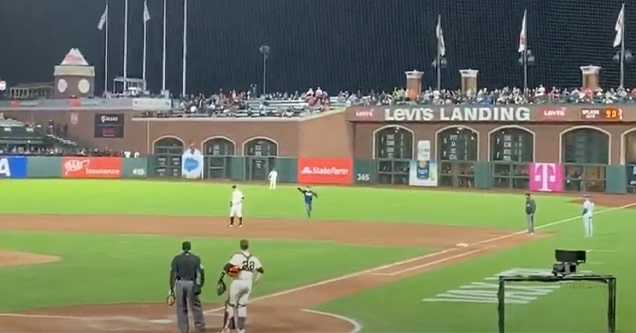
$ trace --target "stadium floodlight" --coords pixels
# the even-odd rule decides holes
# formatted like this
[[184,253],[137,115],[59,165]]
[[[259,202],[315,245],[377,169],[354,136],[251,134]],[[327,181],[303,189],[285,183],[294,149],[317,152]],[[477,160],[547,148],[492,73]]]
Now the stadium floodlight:
[[506,317],[505,313],[506,303],[506,285],[518,282],[555,283],[564,283],[597,282],[606,285],[608,290],[607,297],[607,310],[606,314],[607,322],[607,333],[616,333],[616,278],[612,275],[588,274],[576,274],[577,267],[586,262],[586,251],[555,250],[555,257],[558,262],[553,265],[552,274],[538,275],[505,275],[499,276],[499,281],[497,293],[498,302],[497,306],[498,324],[498,333],[505,333],[505,329]]
[[262,57],[263,64],[262,85],[263,83],[262,89],[262,93],[264,97],[266,93],[266,86],[267,80],[266,82],[267,70],[267,61],[269,57],[270,53],[270,46],[266,45],[263,45],[259,47],[259,52],[261,53]]

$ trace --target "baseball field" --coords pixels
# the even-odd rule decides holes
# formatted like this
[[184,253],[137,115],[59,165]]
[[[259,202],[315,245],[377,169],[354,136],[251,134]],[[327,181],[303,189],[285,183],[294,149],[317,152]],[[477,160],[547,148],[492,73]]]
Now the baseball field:
[[[203,295],[209,328],[219,328],[221,297],[214,295],[214,282],[223,263],[236,251],[239,238],[250,238],[253,253],[261,258],[267,273],[255,288],[249,309],[248,332],[496,332],[496,277],[501,274],[541,274],[551,270],[555,248],[587,250],[588,262],[580,267],[584,271],[613,274],[618,278],[618,332],[634,332],[636,317],[628,314],[636,308],[635,271],[630,265],[636,231],[636,197],[596,195],[595,234],[591,239],[583,238],[580,197],[536,195],[538,233],[526,236],[523,194],[317,186],[312,220],[305,218],[302,197],[291,185],[271,191],[264,185],[239,185],[245,196],[245,228],[226,228],[230,185],[195,182],[29,180],[5,180],[0,184],[0,332],[175,332],[174,309],[163,303],[167,294],[169,264],[183,240],[192,240],[193,252],[201,256],[209,279]],[[606,321],[607,287],[590,283],[539,284],[520,283],[507,289],[506,332],[604,332]]]

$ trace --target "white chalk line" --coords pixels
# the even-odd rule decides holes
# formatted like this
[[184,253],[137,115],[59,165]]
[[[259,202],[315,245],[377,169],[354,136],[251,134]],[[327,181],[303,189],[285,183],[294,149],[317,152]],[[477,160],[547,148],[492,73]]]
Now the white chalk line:
[[[412,258],[395,262],[372,268],[317,282],[285,290],[254,298],[249,302],[252,303],[286,295],[349,279],[397,266],[406,264],[456,251],[461,248],[450,248],[443,250]],[[80,320],[90,319],[99,320],[118,318],[130,318],[141,319],[133,317],[124,317],[120,316],[114,317],[90,317],[68,316],[45,315],[10,313],[0,313],[0,317],[32,318],[35,319],[57,319]],[[502,235],[477,242],[477,245],[490,243],[520,235],[527,233],[527,229],[516,232]],[[537,226],[535,230],[541,230],[581,218],[578,214],[577,216],[564,219]],[[596,211],[597,215],[613,211],[622,210],[631,207],[636,206],[636,202],[628,204]],[[204,314],[211,315],[224,309],[224,307],[219,307],[204,311]]]
[[389,277],[399,275],[411,271],[432,266],[448,261],[471,255],[472,254],[483,251],[483,249],[475,249],[470,251],[461,253],[446,257],[430,262],[419,265],[412,266],[407,268],[389,273],[371,273],[372,275],[381,276],[387,276]]
[[308,309],[302,309],[301,311],[310,313],[318,315],[326,316],[334,318],[350,323],[353,327],[353,329],[348,333],[357,333],[362,330],[362,325],[357,321],[351,318],[336,314],[320,311]]

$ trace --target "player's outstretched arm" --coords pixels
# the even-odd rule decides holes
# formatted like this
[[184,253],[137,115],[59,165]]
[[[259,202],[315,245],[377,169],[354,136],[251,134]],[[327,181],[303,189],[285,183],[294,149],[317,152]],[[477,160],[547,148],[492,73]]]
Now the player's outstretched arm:
[[297,189],[300,193],[304,193],[304,191],[301,187],[297,187]]

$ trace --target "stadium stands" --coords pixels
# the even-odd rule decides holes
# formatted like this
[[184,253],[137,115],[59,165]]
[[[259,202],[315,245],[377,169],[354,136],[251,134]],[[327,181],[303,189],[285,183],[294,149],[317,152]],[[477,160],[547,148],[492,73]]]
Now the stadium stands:
[[346,101],[346,105],[386,105],[406,103],[431,104],[537,104],[569,104],[580,103],[603,104],[630,103],[636,102],[636,89],[614,89],[593,91],[585,91],[576,88],[570,89],[558,89],[554,87],[548,89],[540,85],[540,86],[525,92],[518,88],[507,88],[491,90],[482,89],[472,96],[466,94],[458,90],[445,90],[437,91],[429,89],[422,92],[417,100],[413,102],[407,100],[405,90],[396,88],[392,93],[383,92],[379,93],[372,92],[366,95],[341,92],[338,96],[338,101]]
[[139,154],[134,152],[117,152],[110,149],[99,149],[84,147],[71,140],[64,137],[65,131],[62,126],[57,126],[53,122],[46,125],[32,124],[26,124],[17,120],[5,118],[4,115],[0,114],[0,155],[59,156],[108,156],[139,157]]

